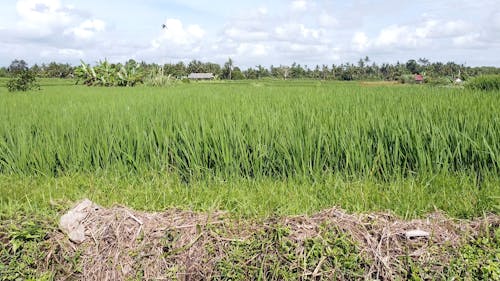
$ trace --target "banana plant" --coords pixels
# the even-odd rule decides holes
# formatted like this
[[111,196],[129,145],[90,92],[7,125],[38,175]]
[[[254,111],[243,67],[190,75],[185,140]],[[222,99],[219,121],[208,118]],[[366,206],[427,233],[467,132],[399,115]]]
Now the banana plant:
[[143,82],[144,79],[140,65],[124,65],[126,66],[111,64],[106,60],[102,61],[99,61],[95,68],[82,61],[80,66],[74,71],[77,78],[77,84],[82,80],[84,85],[93,86],[124,86],[131,87]]
[[89,65],[88,65],[82,60],[80,66],[75,69],[75,75],[77,79],[76,84],[77,84],[81,81],[82,81],[84,85],[91,86],[95,85],[97,80],[97,75],[93,67]]

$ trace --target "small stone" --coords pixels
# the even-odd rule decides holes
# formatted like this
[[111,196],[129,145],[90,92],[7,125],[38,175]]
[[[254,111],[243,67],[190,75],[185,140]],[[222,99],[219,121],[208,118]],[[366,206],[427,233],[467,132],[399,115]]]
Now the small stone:
[[420,230],[410,230],[405,233],[406,238],[408,239],[419,238],[423,237],[428,238],[430,236],[429,232],[424,231]]
[[88,199],[84,199],[72,209],[67,213],[61,217],[59,227],[63,232],[67,234],[70,240],[75,243],[80,244],[86,240],[85,232],[85,228],[82,223],[85,218],[92,212],[99,208],[99,207],[89,200]]

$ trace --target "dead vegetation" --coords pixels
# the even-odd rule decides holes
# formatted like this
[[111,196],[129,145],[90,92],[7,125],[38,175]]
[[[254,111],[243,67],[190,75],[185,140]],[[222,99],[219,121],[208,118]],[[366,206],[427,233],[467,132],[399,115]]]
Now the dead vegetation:
[[[366,214],[349,214],[338,208],[329,209],[311,216],[277,218],[259,221],[232,218],[224,213],[198,213],[176,210],[154,213],[138,212],[119,205],[109,209],[93,206],[81,223],[84,227],[86,240],[79,244],[70,241],[65,233],[58,231],[50,233],[48,254],[44,265],[55,273],[56,279],[113,280],[202,280],[253,279],[261,277],[265,279],[299,279],[303,280],[336,279],[361,279],[390,280],[405,279],[412,274],[412,265],[417,264],[435,276],[445,273],[446,267],[454,257],[450,249],[455,249],[484,232],[497,230],[500,224],[500,217],[496,214],[469,221],[453,220],[438,212],[429,215],[423,219],[404,221],[389,213]],[[353,264],[354,273],[363,275],[352,275],[341,271],[346,263]],[[425,235],[408,238],[407,231],[419,230]]]

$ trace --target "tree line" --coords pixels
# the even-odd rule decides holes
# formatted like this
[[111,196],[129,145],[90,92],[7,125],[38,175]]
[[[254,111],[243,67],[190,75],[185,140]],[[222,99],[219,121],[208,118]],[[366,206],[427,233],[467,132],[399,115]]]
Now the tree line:
[[[248,79],[263,79],[267,78],[278,79],[310,79],[333,80],[372,80],[403,81],[418,73],[424,75],[428,82],[458,79],[466,80],[470,77],[492,74],[500,74],[500,67],[472,67],[452,62],[431,62],[423,57],[417,60],[412,59],[405,62],[398,62],[393,64],[387,63],[377,64],[366,57],[361,59],[357,63],[327,64],[311,66],[295,63],[288,65],[271,66],[267,67],[260,65],[243,69],[235,65],[231,58],[222,65],[211,62],[202,62],[198,60],[193,60],[188,63],[180,62],[160,65],[155,63],[137,62],[132,59],[124,63],[109,63],[111,68],[120,69],[124,67],[137,66],[140,71],[146,75],[161,68],[163,74],[181,79],[192,73],[212,73],[219,79],[237,80]],[[73,66],[67,63],[52,62],[45,64],[28,66],[25,61],[16,59],[7,67],[0,67],[0,77],[11,77],[23,70],[31,70],[37,77],[46,78],[74,78],[80,66]]]

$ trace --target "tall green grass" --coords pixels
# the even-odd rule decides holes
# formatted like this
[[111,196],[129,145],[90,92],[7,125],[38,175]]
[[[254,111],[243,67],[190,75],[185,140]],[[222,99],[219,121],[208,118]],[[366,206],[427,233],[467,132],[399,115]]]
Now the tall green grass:
[[300,84],[208,84],[180,85],[171,88],[93,89],[82,87],[56,87],[46,91],[16,95],[0,93],[0,174],[60,176],[78,172],[112,171],[126,174],[153,171],[160,173],[175,173],[186,181],[211,178],[229,179],[234,178],[306,178],[317,180],[329,174],[387,180],[433,174],[464,172],[477,173],[479,178],[500,173],[500,100],[494,95],[459,90],[418,87],[388,87],[364,88],[350,84]]
[[471,80],[466,83],[466,88],[473,90],[494,91],[499,91],[500,89],[500,75],[482,75],[484,76],[480,76],[472,78]]

